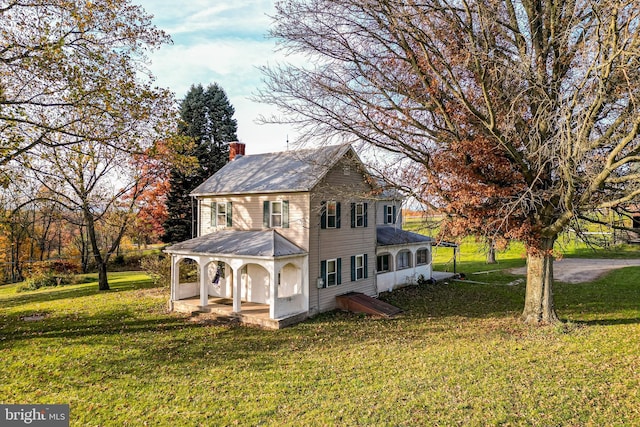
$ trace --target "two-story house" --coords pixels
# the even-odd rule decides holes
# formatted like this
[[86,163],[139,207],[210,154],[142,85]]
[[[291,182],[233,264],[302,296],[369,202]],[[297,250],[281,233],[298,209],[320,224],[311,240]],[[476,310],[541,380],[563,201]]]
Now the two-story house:
[[[351,145],[345,145],[254,155],[244,155],[244,144],[232,143],[231,149],[232,160],[190,194],[197,200],[198,237],[170,246],[165,250],[172,258],[171,308],[178,310],[224,311],[249,323],[258,323],[268,327],[281,327],[336,307],[336,297],[353,291],[371,296],[414,281],[420,275],[427,279],[431,278],[431,238],[402,230],[401,199],[396,194],[380,192]],[[181,281],[180,268],[185,262],[197,264],[198,278]]]

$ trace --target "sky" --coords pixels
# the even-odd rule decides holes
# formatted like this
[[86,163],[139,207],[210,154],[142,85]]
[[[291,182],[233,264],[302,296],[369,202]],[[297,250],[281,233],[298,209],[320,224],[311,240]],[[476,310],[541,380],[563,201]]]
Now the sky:
[[285,125],[262,125],[255,123],[258,116],[276,113],[275,107],[257,103],[250,99],[262,85],[262,74],[256,67],[274,64],[285,59],[284,54],[276,52],[275,41],[266,36],[275,10],[272,0],[132,0],[144,8],[147,13],[154,16],[153,23],[172,37],[173,44],[164,46],[150,56],[152,73],[156,76],[156,85],[172,90],[178,100],[183,98],[192,84],[201,84],[205,87],[216,82],[224,89],[235,111],[234,117],[238,123],[238,140],[246,144],[246,154],[252,154],[286,150],[288,140],[295,141],[295,133]]

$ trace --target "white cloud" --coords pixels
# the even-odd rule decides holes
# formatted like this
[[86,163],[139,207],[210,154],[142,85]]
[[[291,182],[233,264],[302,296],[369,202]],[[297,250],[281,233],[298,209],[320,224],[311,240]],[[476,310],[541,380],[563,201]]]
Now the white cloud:
[[252,101],[248,98],[256,93],[261,84],[262,75],[257,68],[282,59],[282,54],[274,52],[275,42],[264,37],[270,23],[265,13],[273,14],[272,0],[237,0],[212,4],[211,0],[197,0],[185,2],[166,0],[142,0],[143,7],[150,13],[155,15],[154,23],[173,36],[176,44],[164,46],[150,56],[152,73],[157,77],[157,84],[173,91],[178,99],[182,98],[192,84],[200,83],[205,85],[216,82],[224,89],[236,111],[235,117],[238,122],[238,138],[247,144],[247,154],[275,151],[286,149],[287,134],[292,142],[297,137],[289,127],[278,125],[258,125],[255,121],[261,115],[267,116],[276,113],[275,108]]

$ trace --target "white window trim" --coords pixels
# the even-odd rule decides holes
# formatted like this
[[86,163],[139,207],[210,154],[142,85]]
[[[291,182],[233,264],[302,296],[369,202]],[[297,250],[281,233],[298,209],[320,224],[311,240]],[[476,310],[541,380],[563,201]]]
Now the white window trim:
[[393,205],[387,205],[386,208],[385,217],[386,215],[386,223],[389,224],[393,224],[395,223],[393,215]]
[[[399,252],[396,256],[396,258],[397,270],[401,270],[411,268],[411,262],[412,254],[409,250],[404,250]],[[405,265],[401,265],[400,262],[400,256],[406,254],[407,264]]]
[[[228,217],[227,208],[227,202],[216,202],[216,223],[219,228],[226,228],[227,226]],[[222,205],[224,209],[224,216],[223,221],[219,220],[221,219],[220,208]]]
[[[326,228],[337,228],[337,202],[335,201],[327,201],[326,208]],[[332,204],[334,213],[333,215],[329,214],[329,208]],[[330,218],[334,218],[333,225],[330,225]]]
[[[359,255],[355,255],[355,279],[356,281],[365,279],[364,253]],[[358,262],[360,262],[360,267],[358,267]]]
[[[391,254],[387,253],[382,254],[376,256],[376,272],[379,273],[383,273],[390,272],[391,270]],[[378,270],[378,258],[380,258],[381,257],[386,257],[387,259],[387,269],[385,270]]]
[[[337,268],[337,259],[330,259],[326,260],[326,274],[325,281],[326,287],[331,287],[336,286],[338,285]],[[329,284],[329,279],[330,275],[332,275],[336,278],[334,280],[334,284]],[[329,268],[329,267],[331,263],[333,263],[334,269],[334,271],[330,273]]]
[[[274,228],[278,227],[282,227],[283,219],[283,204],[281,200],[277,200],[279,201],[274,201],[270,202],[269,207],[270,205],[270,217],[269,215],[270,226]],[[276,206],[277,205],[281,206],[280,207],[280,212],[278,213],[274,213],[274,206]],[[274,217],[279,217],[280,219],[280,223],[276,225],[274,219]]]
[[[354,211],[355,219],[355,228],[364,228],[365,220],[365,214],[364,203],[362,202],[358,202],[356,203],[355,204],[355,213]],[[359,215],[358,212],[359,207],[361,209],[361,213]],[[359,220],[360,218],[360,222],[359,224]]]
[[[429,250],[425,248],[421,248],[416,251],[416,266],[421,265],[428,265],[429,263]],[[419,253],[422,252],[423,250],[426,254],[426,261],[423,263],[418,261],[419,257]]]

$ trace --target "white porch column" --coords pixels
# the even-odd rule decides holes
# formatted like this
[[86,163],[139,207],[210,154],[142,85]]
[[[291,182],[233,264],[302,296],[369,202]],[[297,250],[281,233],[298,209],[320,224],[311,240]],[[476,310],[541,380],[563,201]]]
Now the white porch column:
[[270,300],[269,309],[270,319],[276,319],[276,306],[278,295],[277,291],[278,289],[276,269],[278,272],[281,268],[281,263],[272,262],[270,265],[268,265],[267,271],[269,271],[270,283],[269,285],[270,289]]
[[170,283],[170,302],[178,300],[177,295],[177,288],[179,280],[179,270],[177,264],[179,261],[177,258],[177,256],[172,254],[171,257],[171,271],[170,278],[171,276]]
[[310,296],[309,291],[310,284],[309,279],[309,257],[307,253],[304,257],[302,264],[302,280],[301,278],[302,283],[303,303],[303,307],[302,307],[305,312],[308,312],[310,304],[309,301]]
[[234,288],[233,297],[233,312],[238,314],[241,310],[241,294],[242,290],[241,273],[241,268],[233,268],[233,284]]
[[198,257],[198,267],[200,272],[199,277],[200,275],[200,304],[202,308],[206,307],[208,304],[208,294],[207,287],[208,281],[206,265],[206,260],[204,260],[200,257]]

